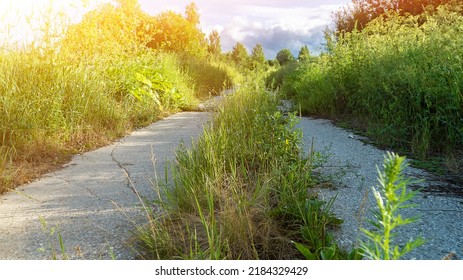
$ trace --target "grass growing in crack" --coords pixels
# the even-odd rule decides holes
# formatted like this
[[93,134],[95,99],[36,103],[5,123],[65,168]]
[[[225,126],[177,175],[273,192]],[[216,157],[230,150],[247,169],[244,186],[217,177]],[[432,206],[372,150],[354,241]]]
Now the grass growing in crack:
[[416,192],[408,192],[407,187],[412,181],[403,177],[402,171],[405,166],[404,162],[405,158],[389,152],[385,157],[384,164],[384,172],[378,170],[379,176],[379,184],[378,189],[372,188],[378,208],[374,213],[374,220],[369,221],[374,226],[374,230],[361,229],[369,241],[362,242],[362,246],[363,254],[366,258],[376,260],[396,260],[425,243],[424,239],[420,238],[415,239],[408,242],[401,248],[393,243],[395,234],[393,232],[396,228],[402,226],[415,222],[418,218],[403,218],[398,211],[405,208],[415,207],[407,202],[414,197]]
[[[52,226],[50,227],[44,217],[40,216],[39,219],[42,226],[42,230],[48,235],[48,239],[49,245],[51,252],[51,259],[54,260],[58,260],[60,255],[62,260],[66,260],[70,259],[66,252],[65,245],[62,236],[60,232],[56,226]],[[45,251],[45,247],[38,250]],[[59,254],[57,251],[57,247],[59,247]]]
[[[304,157],[299,145],[301,137],[300,131],[293,129],[296,121],[294,115],[284,116],[275,109],[277,104],[275,96],[263,90],[263,85],[256,79],[243,87],[233,96],[227,97],[223,105],[218,111],[210,127],[206,128],[202,137],[188,149],[184,147],[177,151],[177,165],[172,169],[173,187],[166,187],[160,191],[160,198],[157,203],[163,211],[151,216],[147,227],[140,230],[141,247],[146,258],[165,259],[286,259],[305,258],[294,245],[293,241],[306,246],[313,252],[319,251],[318,244],[310,243],[304,236],[304,228],[316,232],[317,236],[326,236],[324,233],[333,220],[328,216],[315,195],[309,195],[308,190],[317,183],[311,174],[315,159]],[[318,217],[324,223],[312,223],[313,219]]]

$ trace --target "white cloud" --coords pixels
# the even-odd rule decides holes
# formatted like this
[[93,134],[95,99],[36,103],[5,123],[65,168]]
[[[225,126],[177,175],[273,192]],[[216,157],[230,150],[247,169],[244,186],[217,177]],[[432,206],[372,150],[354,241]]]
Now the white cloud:
[[[228,52],[238,42],[243,42],[249,51],[257,43],[262,43],[268,59],[273,58],[281,48],[291,48],[295,55],[305,43],[314,53],[322,47],[323,37],[323,29],[332,22],[331,13],[352,0],[227,0],[195,0],[201,16],[201,25],[203,32],[208,33],[215,29],[221,33],[221,39],[223,50]],[[139,0],[147,12],[155,13],[164,10],[167,6],[182,14],[187,4],[192,0]]]
[[229,23],[225,25],[221,33],[222,44],[224,50],[230,50],[238,42],[245,44],[249,50],[256,44],[259,43],[263,45],[268,59],[275,58],[277,52],[283,48],[290,48],[295,56],[303,45],[308,45],[312,52],[318,52],[321,48],[323,40],[323,30],[332,23],[331,13],[340,7],[337,5],[324,5],[315,8],[305,7],[268,7],[253,5],[240,5],[237,9],[240,15],[239,17],[234,17]]

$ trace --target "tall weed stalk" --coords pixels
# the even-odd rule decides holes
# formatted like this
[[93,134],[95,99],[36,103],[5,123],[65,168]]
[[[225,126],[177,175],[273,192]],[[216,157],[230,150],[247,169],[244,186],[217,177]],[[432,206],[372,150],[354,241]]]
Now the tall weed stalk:
[[397,228],[417,221],[417,218],[403,218],[399,211],[405,208],[415,207],[408,202],[417,194],[407,190],[407,186],[411,183],[409,179],[404,178],[402,174],[404,167],[405,158],[389,152],[385,157],[384,164],[384,172],[378,170],[379,176],[378,180],[380,184],[377,188],[373,188],[373,193],[375,197],[378,209],[373,212],[373,218],[370,222],[374,229],[373,230],[363,229],[362,230],[368,240],[362,242],[362,253],[366,258],[376,260],[397,260],[416,248],[425,243],[424,239],[420,237],[414,240],[410,240],[400,248],[399,246],[394,244],[394,232]]

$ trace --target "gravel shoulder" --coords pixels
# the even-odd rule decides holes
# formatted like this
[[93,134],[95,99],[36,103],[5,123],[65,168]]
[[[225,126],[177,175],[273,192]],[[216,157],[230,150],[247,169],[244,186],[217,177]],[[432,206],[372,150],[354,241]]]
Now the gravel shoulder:
[[[301,118],[299,126],[303,133],[303,140],[306,150],[313,144],[316,151],[324,151],[331,156],[320,172],[334,180],[334,188],[320,188],[320,196],[326,201],[337,194],[332,210],[337,217],[345,220],[341,228],[334,231],[335,237],[343,249],[350,249],[356,244],[359,237],[359,228],[368,226],[367,220],[371,209],[376,206],[370,187],[378,185],[376,166],[382,167],[384,156],[386,152],[361,141],[362,137],[335,126],[329,120],[306,118]],[[463,196],[441,195],[430,193],[420,193],[412,200],[418,207],[410,209],[403,209],[402,214],[407,217],[416,216],[421,218],[419,222],[404,226],[398,233],[398,242],[402,244],[413,237],[423,236],[428,242],[403,258],[407,259],[430,260],[439,260],[449,255],[453,259],[461,259],[463,255]],[[409,167],[405,171],[407,176],[426,181],[421,185],[425,187],[435,183],[425,179],[431,177],[425,171]]]
[[[55,249],[59,259],[62,257],[57,233],[61,235],[69,259],[135,259],[137,254],[132,248],[132,239],[134,228],[145,221],[138,194],[147,199],[154,198],[153,183],[155,171],[159,178],[164,178],[165,165],[175,159],[175,150],[181,142],[188,144],[202,133],[204,124],[210,120],[210,113],[202,112],[185,112],[171,116],[135,132],[109,146],[76,156],[62,169],[46,175],[41,179],[0,197],[0,259],[23,259],[27,260],[44,259],[51,259]],[[42,217],[49,229],[44,230],[41,223]]]

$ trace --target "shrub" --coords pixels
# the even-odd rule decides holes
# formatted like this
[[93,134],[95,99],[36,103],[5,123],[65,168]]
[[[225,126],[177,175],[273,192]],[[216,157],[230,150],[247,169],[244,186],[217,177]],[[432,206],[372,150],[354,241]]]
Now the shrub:
[[427,17],[423,24],[419,24],[421,16],[389,14],[387,19],[381,18],[372,21],[361,32],[355,31],[344,34],[334,40],[328,37],[328,53],[319,59],[317,63],[301,67],[292,73],[282,87],[285,92],[296,95],[296,100],[300,102],[303,111],[311,114],[334,115],[362,123],[360,127],[366,127],[369,134],[381,144],[410,150],[416,157],[425,158],[431,153],[451,153],[463,145],[463,108],[461,100],[463,68],[462,36],[463,18],[453,7],[441,6],[437,12]]

